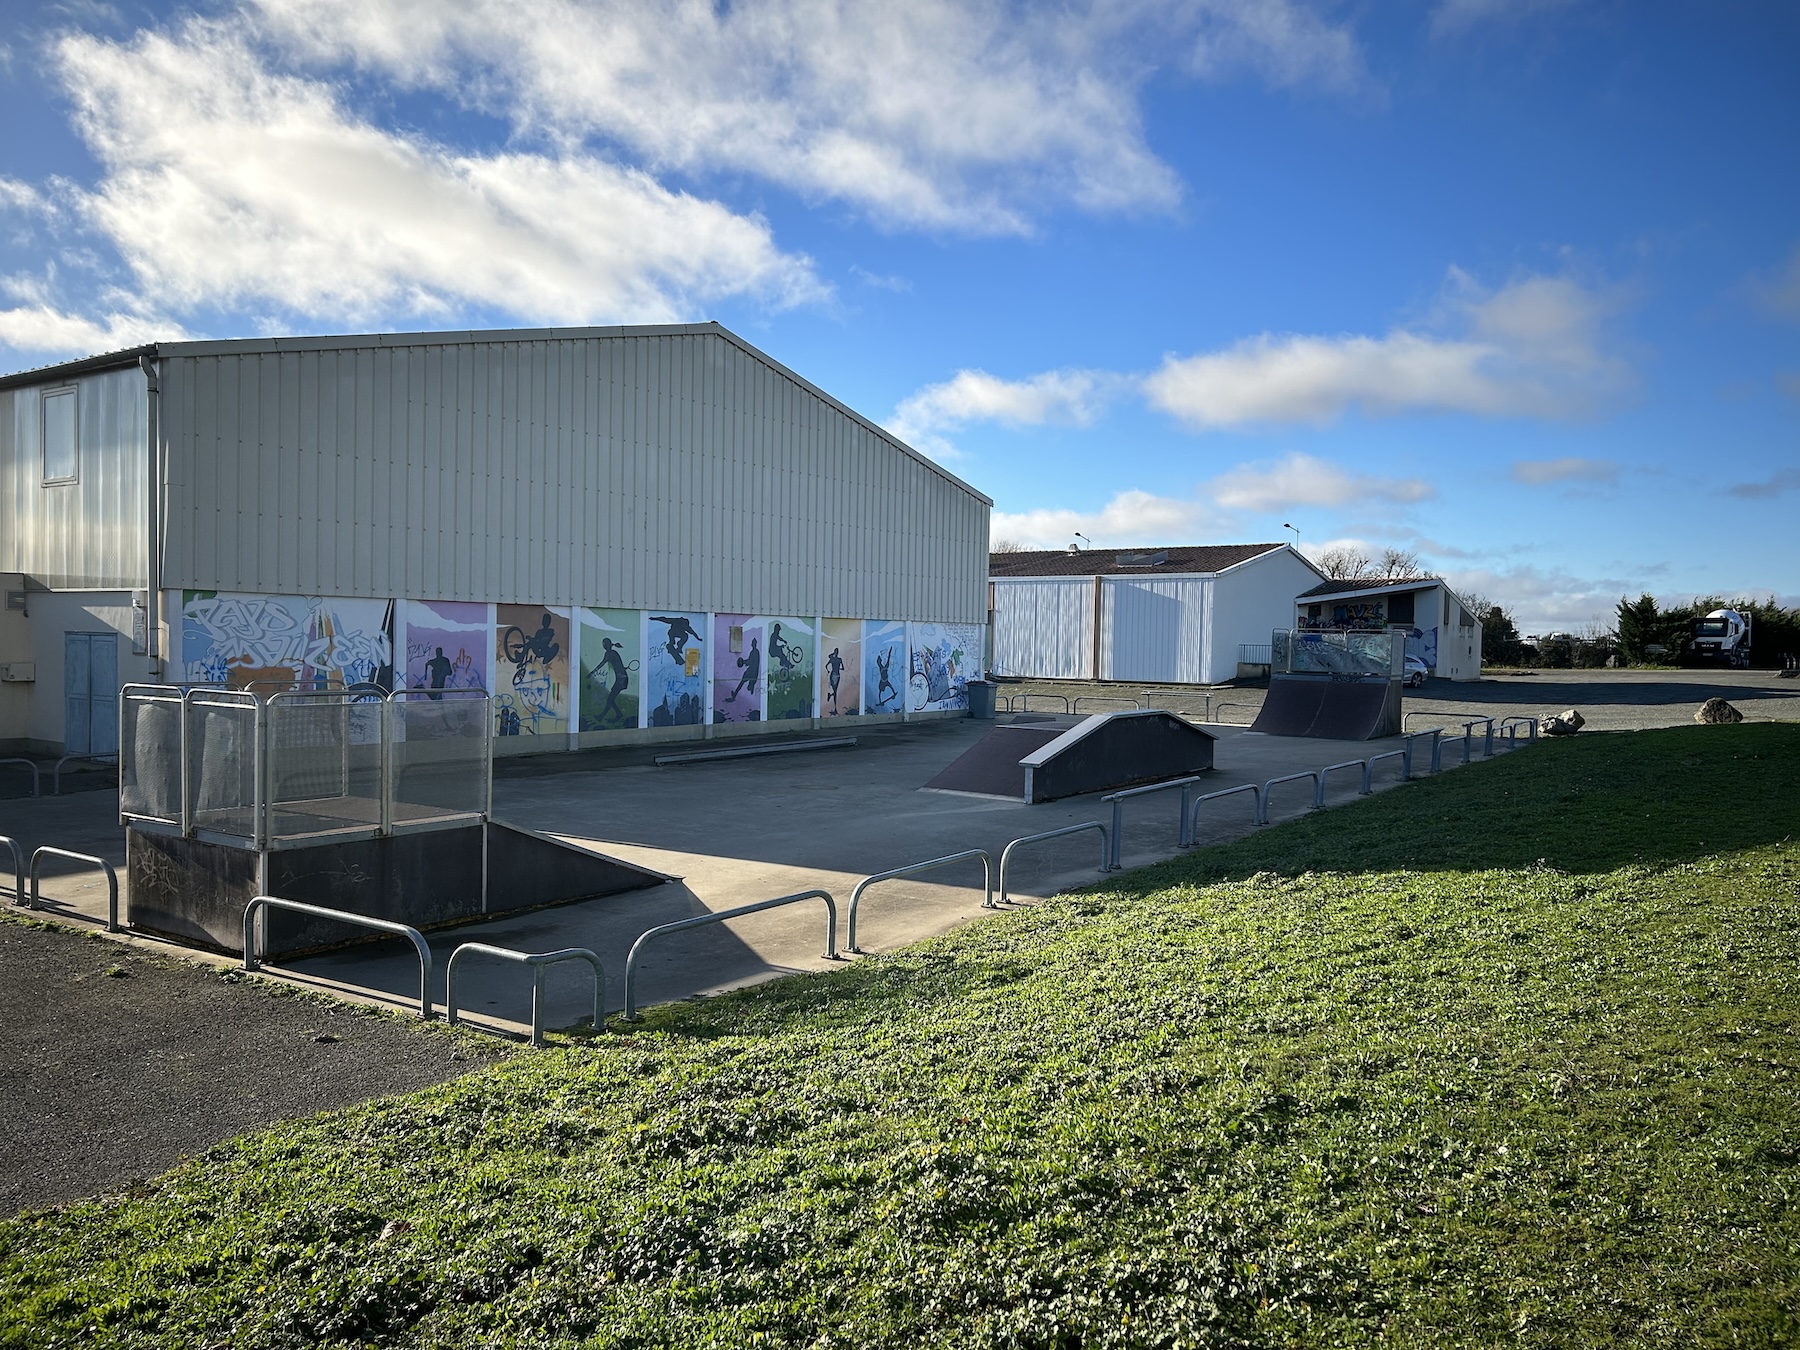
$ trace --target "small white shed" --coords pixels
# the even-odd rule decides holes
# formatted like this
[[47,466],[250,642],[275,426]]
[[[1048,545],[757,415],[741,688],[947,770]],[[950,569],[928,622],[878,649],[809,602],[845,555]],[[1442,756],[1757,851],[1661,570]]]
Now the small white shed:
[[1234,678],[1241,662],[1266,662],[1271,631],[1291,624],[1294,596],[1323,580],[1323,574],[1288,544],[1254,543],[1124,550],[1082,550],[998,553],[990,559],[990,607],[993,613],[993,672],[1003,676],[1168,683],[1219,684]]
[[1456,680],[1479,680],[1482,662],[1482,628],[1466,602],[1439,577],[1423,576],[1384,579],[1328,580],[1313,586],[1296,596],[1296,627],[1327,629],[1360,629],[1398,627],[1408,629],[1406,654],[1420,658],[1435,676]]

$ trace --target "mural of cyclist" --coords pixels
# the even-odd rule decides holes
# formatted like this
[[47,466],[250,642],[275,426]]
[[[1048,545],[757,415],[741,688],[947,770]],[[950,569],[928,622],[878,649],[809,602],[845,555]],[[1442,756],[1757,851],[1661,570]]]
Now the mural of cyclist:
[[840,681],[845,666],[845,662],[838,647],[833,647],[826,660],[826,666],[829,688],[829,699],[833,708],[837,708]]
[[689,641],[700,644],[700,635],[685,616],[668,616],[650,615],[651,621],[666,625],[666,641],[664,645],[672,660],[679,665],[684,662],[684,652]]
[[770,655],[784,674],[793,670],[804,659],[804,651],[790,643],[782,635],[782,626],[779,621],[771,624],[769,636],[770,644]]
[[743,671],[736,687],[726,698],[727,703],[734,702],[739,694],[747,689],[753,696],[757,691],[757,681],[760,675],[762,657],[756,638],[751,637],[749,651],[737,659],[737,664]]

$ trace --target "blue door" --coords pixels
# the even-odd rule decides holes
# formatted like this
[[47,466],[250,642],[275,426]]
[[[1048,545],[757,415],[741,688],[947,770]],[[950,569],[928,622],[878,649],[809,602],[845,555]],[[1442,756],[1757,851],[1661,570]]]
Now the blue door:
[[65,633],[65,659],[64,663],[65,707],[64,738],[66,755],[109,755],[117,752],[118,682],[117,634],[110,633]]

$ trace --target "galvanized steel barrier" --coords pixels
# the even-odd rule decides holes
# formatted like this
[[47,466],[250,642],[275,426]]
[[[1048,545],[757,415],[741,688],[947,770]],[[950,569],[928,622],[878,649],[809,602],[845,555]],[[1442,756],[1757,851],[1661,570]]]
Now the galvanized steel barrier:
[[1494,731],[1495,719],[1490,716],[1484,716],[1463,721],[1465,747],[1464,752],[1464,763],[1469,763],[1469,749],[1472,738],[1472,728],[1476,725],[1485,724],[1484,758],[1491,758],[1493,753]]
[[1178,827],[1178,842],[1184,847],[1186,843],[1185,829],[1190,787],[1201,780],[1196,774],[1181,778],[1121,791],[1101,797],[1101,801],[1112,805],[1111,851],[1109,861],[1109,870],[1121,869],[1123,810],[1123,802],[1128,799],[1178,788],[1182,789]]
[[1373,788],[1373,778],[1374,766],[1386,760],[1397,759],[1402,761],[1403,782],[1411,778],[1411,760],[1410,747],[1372,756],[1361,762],[1363,769],[1363,785],[1361,795],[1371,795]]
[[[1221,713],[1227,708],[1245,708],[1260,709],[1260,705],[1237,702],[1221,702],[1218,706],[1216,711]],[[1222,725],[1245,726],[1252,724],[1218,722],[1217,718],[1212,717],[1209,710],[1208,720],[1217,722]]]
[[1539,718],[1535,716],[1512,715],[1501,719],[1501,729],[1509,741],[1509,748],[1516,748],[1516,724],[1524,723],[1529,731],[1528,742],[1535,742],[1539,735]]
[[824,955],[826,959],[837,959],[836,936],[837,907],[834,899],[827,891],[814,889],[654,927],[640,935],[628,953],[625,976],[623,1020],[636,1022],[635,981],[638,962],[642,951],[651,940],[675,932],[812,899],[822,899],[827,907],[827,945]]
[[1193,800],[1191,816],[1183,831],[1186,846],[1191,846],[1196,840],[1198,816],[1200,807],[1204,803],[1225,798],[1249,791],[1253,795],[1252,824],[1258,826],[1266,824],[1263,811],[1263,787],[1256,783],[1246,783],[1204,794]]
[[995,908],[990,853],[981,849],[973,849],[863,877],[853,889],[848,912],[848,935],[847,950],[856,954],[863,954],[857,943],[857,918],[861,899],[865,891],[874,884],[916,874],[958,862],[980,857],[984,870],[984,893],[983,908]]
[[60,796],[60,779],[63,766],[70,762],[81,762],[112,763],[116,765],[118,761],[117,752],[106,754],[67,754],[57,760],[53,770],[53,795]]
[[255,920],[260,911],[274,909],[322,918],[406,937],[412,942],[420,959],[420,1014],[422,1019],[431,1020],[433,1007],[431,989],[432,956],[428,945],[419,930],[402,923],[260,894],[247,903],[243,918],[243,970],[255,972],[264,964],[256,954]]
[[116,873],[112,865],[104,859],[51,846],[40,846],[32,853],[29,871],[30,897],[28,907],[34,910],[40,909],[40,859],[47,855],[90,864],[104,871],[109,888],[107,931],[120,932],[118,916],[119,889]]
[[21,757],[0,758],[0,765],[15,764],[23,765],[30,770],[32,784],[30,796],[36,798],[41,794],[41,780],[38,765],[32,760]]
[[546,968],[552,965],[577,960],[590,964],[594,979],[594,1007],[591,1026],[598,1032],[604,1025],[604,976],[599,957],[589,949],[571,948],[543,953],[528,953],[484,943],[462,943],[452,952],[446,964],[446,1020],[451,1026],[459,1023],[459,1006],[456,994],[456,977],[459,961],[467,955],[484,955],[531,967],[533,979],[531,1031],[530,1045],[541,1048],[543,1044],[543,993]]
[[1122,705],[1122,709],[1138,710],[1144,706],[1139,699],[1122,696],[1094,695],[1081,695],[1074,698],[1070,708],[1070,712],[1078,714],[1083,702],[1093,703],[1104,702]]
[[1008,843],[1003,850],[999,867],[998,904],[1008,904],[1007,887],[1007,867],[1015,849],[1022,845],[1050,840],[1090,830],[1098,830],[1101,836],[1101,860],[1099,870],[1104,873],[1110,870],[1109,836],[1107,827],[1100,821],[1089,821],[1054,830],[1015,839]]
[[1329,765],[1318,771],[1318,778],[1315,796],[1315,809],[1323,809],[1326,780],[1331,772],[1344,769],[1360,769],[1362,782],[1358,790],[1360,795],[1369,795],[1372,789],[1369,783],[1368,761],[1360,759]]
[[1264,785],[1262,808],[1263,813],[1262,824],[1269,824],[1268,811],[1272,796],[1272,788],[1278,784],[1310,778],[1315,784],[1315,809],[1322,801],[1322,781],[1319,770],[1308,770],[1267,780]]
[[22,906],[27,904],[25,885],[25,870],[26,866],[24,853],[20,844],[10,837],[0,835],[0,841],[10,849],[13,860],[14,884],[12,904]]

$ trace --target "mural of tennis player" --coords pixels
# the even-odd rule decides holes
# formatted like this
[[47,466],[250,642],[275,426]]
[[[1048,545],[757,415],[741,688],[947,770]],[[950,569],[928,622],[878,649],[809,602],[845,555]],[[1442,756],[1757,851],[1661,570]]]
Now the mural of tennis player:
[[829,698],[832,706],[836,708],[841,677],[845,667],[845,662],[838,647],[833,647],[826,660],[826,665],[829,688]]
[[446,656],[442,647],[438,645],[435,649],[435,657],[426,663],[425,670],[429,689],[428,698],[435,701],[441,701],[441,693],[454,671],[454,665]]
[[664,616],[650,615],[651,621],[667,625],[667,637],[664,645],[672,660],[679,665],[684,662],[684,652],[687,644],[691,639],[697,646],[700,642],[700,635],[685,616]]
[[891,680],[891,665],[898,652],[898,648],[890,647],[876,657],[879,679],[875,703],[878,708],[890,698],[898,700],[901,696]]
[[804,651],[787,641],[782,635],[782,625],[778,622],[773,622],[770,629],[770,655],[783,673],[791,671],[804,659]]
[[746,654],[737,658],[737,664],[743,671],[736,687],[726,698],[727,703],[734,702],[739,694],[747,689],[753,696],[757,691],[757,682],[760,675],[762,657],[756,638],[751,637],[749,650]]
[[622,654],[622,647],[609,638],[602,637],[603,655],[589,678],[594,679],[603,671],[611,672],[612,680],[607,686],[607,699],[599,714],[602,725],[606,725],[613,716],[621,714],[617,704],[618,697],[629,687],[629,678]]

